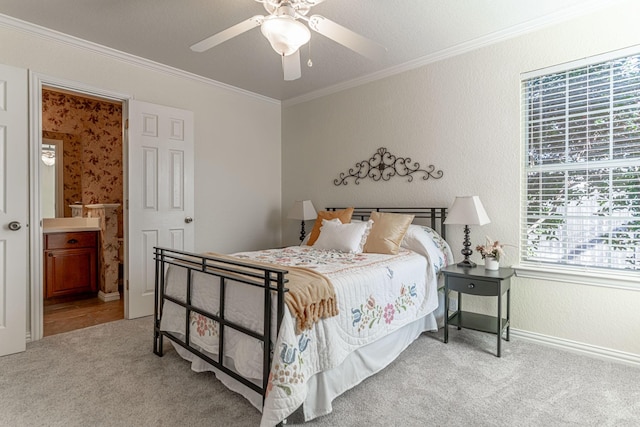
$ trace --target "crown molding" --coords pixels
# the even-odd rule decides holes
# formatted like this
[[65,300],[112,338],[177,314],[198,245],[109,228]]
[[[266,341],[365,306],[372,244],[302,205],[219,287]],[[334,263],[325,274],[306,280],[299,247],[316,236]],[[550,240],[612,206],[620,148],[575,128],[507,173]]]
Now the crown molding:
[[32,35],[85,50],[113,59],[153,71],[162,73],[173,76],[187,79],[246,96],[265,102],[281,105],[281,101],[252,92],[192,73],[127,53],[53,30],[31,23],[14,18],[6,15],[0,14],[0,26],[16,30]]
[[534,31],[597,11],[602,8],[611,6],[623,0],[592,0],[571,7],[561,11],[498,31],[457,45],[414,60],[367,75],[299,96],[282,101],[282,107],[288,107],[322,97],[389,77],[446,59],[450,58]]
[[192,73],[91,42],[5,15],[0,14],[0,25],[57,42],[80,48],[150,70],[192,80],[256,99],[265,102],[288,107],[376,81],[424,66],[439,61],[450,58],[559,23],[588,14],[623,1],[624,0],[589,0],[552,14],[522,23],[434,53],[414,60],[367,75],[282,101],[252,92]]

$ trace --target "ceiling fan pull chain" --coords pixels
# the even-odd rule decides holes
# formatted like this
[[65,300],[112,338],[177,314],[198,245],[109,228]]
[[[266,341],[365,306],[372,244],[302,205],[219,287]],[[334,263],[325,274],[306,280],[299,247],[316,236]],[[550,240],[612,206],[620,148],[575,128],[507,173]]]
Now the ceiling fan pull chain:
[[308,45],[308,58],[307,65],[310,69],[313,65],[313,63],[311,57],[311,40],[309,40]]

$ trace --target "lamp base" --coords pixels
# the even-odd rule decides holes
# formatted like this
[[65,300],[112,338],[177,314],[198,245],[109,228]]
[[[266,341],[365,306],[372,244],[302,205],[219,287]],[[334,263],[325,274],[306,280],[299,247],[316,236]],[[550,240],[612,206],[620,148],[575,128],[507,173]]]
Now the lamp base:
[[464,237],[463,248],[461,252],[464,257],[463,261],[459,262],[456,266],[463,268],[473,268],[478,265],[469,259],[473,252],[470,248],[471,244],[469,234],[470,236],[470,230],[468,225],[465,225],[464,232]]
[[304,241],[305,237],[306,237],[305,226],[305,222],[303,219],[301,222],[301,229],[300,238],[300,242]]
[[477,264],[472,261],[468,260],[470,259],[466,259],[462,261],[458,263],[457,262],[457,266],[463,268],[473,268],[477,266]]

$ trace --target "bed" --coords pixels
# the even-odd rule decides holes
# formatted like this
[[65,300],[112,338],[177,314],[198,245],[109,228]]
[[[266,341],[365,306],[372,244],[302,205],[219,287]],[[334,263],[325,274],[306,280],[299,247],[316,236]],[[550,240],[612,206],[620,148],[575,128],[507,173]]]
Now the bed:
[[[352,208],[349,227],[336,220],[325,220],[313,246],[304,245],[240,253],[230,256],[212,253],[198,254],[155,247],[156,275],[156,297],[154,317],[154,353],[162,357],[164,336],[169,339],[180,356],[191,362],[194,371],[212,371],[228,388],[241,394],[262,412],[261,426],[279,425],[296,410],[302,410],[306,421],[331,412],[331,402],[338,396],[388,365],[423,332],[437,330],[443,315],[442,296],[439,292],[439,271],[453,260],[444,229],[445,208]],[[373,246],[381,224],[388,218],[411,217],[393,252],[363,250]],[[366,229],[356,251],[335,250],[330,238],[333,228],[341,239],[352,230]],[[329,208],[325,211],[339,216],[345,208]],[[321,294],[310,302],[306,301],[309,292]]]

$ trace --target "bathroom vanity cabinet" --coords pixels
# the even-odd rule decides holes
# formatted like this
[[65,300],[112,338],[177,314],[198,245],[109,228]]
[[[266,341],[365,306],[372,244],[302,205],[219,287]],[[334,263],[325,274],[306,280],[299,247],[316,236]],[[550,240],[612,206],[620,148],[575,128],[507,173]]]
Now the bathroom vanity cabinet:
[[98,276],[98,251],[99,231],[76,231],[74,232],[44,233],[44,288],[45,298],[91,293],[97,292]]

